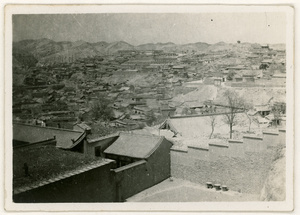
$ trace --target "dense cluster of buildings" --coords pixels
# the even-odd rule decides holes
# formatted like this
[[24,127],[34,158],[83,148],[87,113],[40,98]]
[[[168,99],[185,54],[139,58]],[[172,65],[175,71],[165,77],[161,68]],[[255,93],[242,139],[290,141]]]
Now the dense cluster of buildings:
[[[15,119],[24,120],[36,119],[40,121],[48,121],[48,126],[62,122],[70,122],[75,123],[79,119],[87,121],[91,120],[91,108],[94,101],[102,101],[98,98],[106,97],[113,112],[110,118],[111,125],[126,125],[133,124],[138,121],[145,121],[154,114],[156,118],[160,116],[167,116],[175,113],[176,108],[172,103],[172,98],[177,95],[174,89],[196,80],[208,85],[225,85],[234,87],[243,86],[284,86],[286,78],[285,69],[285,50],[272,50],[268,45],[254,46],[242,51],[207,51],[203,53],[197,52],[166,52],[159,50],[138,51],[134,50],[121,50],[114,54],[75,60],[71,62],[64,62],[53,64],[40,64],[36,67],[30,68],[25,77],[22,86],[15,86],[13,94],[13,111]],[[133,77],[137,75],[143,75],[150,78],[149,83],[133,83],[125,77]],[[197,106],[207,108],[207,104],[203,102]],[[60,123],[63,127],[67,123]],[[237,48],[242,44],[236,44]],[[198,113],[208,112],[204,110]]]
[[[174,117],[173,122],[181,120],[177,125],[185,125],[182,121],[184,116],[196,116],[219,115],[228,111],[228,107],[214,102],[209,99],[199,101],[174,101],[173,98],[179,94],[184,94],[193,90],[189,85],[197,84],[206,85],[233,87],[245,86],[250,87],[285,87],[285,50],[272,50],[268,45],[258,46],[254,45],[246,49],[239,42],[232,51],[218,51],[210,50],[203,52],[166,52],[162,50],[150,50],[146,51],[130,50],[121,50],[114,54],[79,59],[71,58],[67,61],[49,64],[38,63],[35,68],[29,68],[22,85],[13,87],[13,113],[14,123],[13,127],[14,153],[24,153],[29,147],[33,150],[42,151],[49,147],[59,148],[82,154],[81,160],[86,156],[100,159],[98,163],[89,165],[80,170],[75,168],[72,173],[61,176],[57,176],[44,184],[36,184],[28,186],[16,186],[14,191],[15,201],[20,202],[42,201],[51,202],[50,198],[63,202],[80,201],[123,201],[127,198],[170,177],[170,150],[173,144],[170,140],[159,135],[139,135],[128,132],[141,127],[141,123],[151,125],[163,122],[166,118]],[[285,111],[285,103],[276,103],[279,112],[274,113],[274,107],[269,104],[254,107],[249,113],[260,124],[280,124]],[[105,128],[128,129],[123,133],[111,134],[107,136],[89,139],[89,135],[93,132],[93,125],[100,122]],[[69,187],[65,190],[68,195],[42,197],[42,193],[53,189],[57,190],[68,184],[72,180],[78,180],[78,186]],[[25,158],[14,162],[16,170],[14,177],[19,184],[24,176],[19,173],[21,166],[28,162]],[[89,187],[83,188],[88,180],[79,174],[88,172],[93,179],[103,178]],[[71,194],[78,192],[89,193],[92,199],[78,199]],[[171,123],[163,123],[161,129],[171,130],[175,134],[184,132],[174,132],[175,128]],[[104,119],[94,113],[106,109],[108,116]],[[145,81],[140,79],[136,83],[130,79],[136,76],[144,77]],[[101,190],[105,195],[96,196]],[[200,119],[199,126],[205,125]]]

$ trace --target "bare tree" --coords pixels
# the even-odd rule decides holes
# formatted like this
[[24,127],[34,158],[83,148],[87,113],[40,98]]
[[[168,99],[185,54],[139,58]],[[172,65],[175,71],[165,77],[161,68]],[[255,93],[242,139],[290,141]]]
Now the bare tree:
[[234,91],[230,90],[226,90],[223,94],[223,96],[225,100],[225,104],[228,109],[229,109],[227,113],[224,114],[224,116],[223,121],[227,124],[229,125],[230,131],[230,139],[232,138],[233,128],[233,127],[236,123],[236,118],[237,114],[243,111],[244,111],[245,105],[245,103],[243,99]]
[[253,105],[249,103],[244,102],[246,103],[244,103],[245,113],[248,119],[249,123],[248,128],[248,132],[252,131],[251,130],[251,125],[253,121],[253,118],[248,114],[249,110],[253,109]]
[[249,122],[248,131],[249,133],[251,130],[251,125],[253,120],[252,119],[250,115],[246,112],[246,116],[247,116]]
[[274,117],[272,123],[273,126],[276,127],[280,124],[281,114],[282,116],[282,111],[280,107],[275,105],[272,107],[272,112]]
[[210,140],[214,132],[214,129],[217,123],[216,119],[216,115],[212,115],[209,117],[209,121],[212,131],[211,129],[211,133],[209,138]]
[[101,119],[107,121],[105,120],[110,120],[113,115],[112,109],[111,109],[109,105],[110,105],[111,101],[107,98],[103,97],[101,100],[97,101],[96,101],[92,104],[91,109],[92,115],[96,120]]

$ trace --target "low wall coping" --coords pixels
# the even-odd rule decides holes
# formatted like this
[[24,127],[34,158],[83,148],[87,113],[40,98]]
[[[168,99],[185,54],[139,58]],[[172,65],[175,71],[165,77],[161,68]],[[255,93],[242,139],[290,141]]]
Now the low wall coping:
[[[186,115],[170,116],[170,119],[183,118],[189,118],[198,117],[213,116],[221,115],[230,114],[230,112],[218,112],[220,113],[216,113],[202,114]],[[237,111],[234,113],[244,113],[244,111],[240,110],[241,111]],[[215,106],[217,106],[216,104]]]
[[177,148],[172,148],[169,150],[179,152],[188,153],[188,150]]
[[243,136],[243,138],[249,139],[253,139],[262,140],[264,139],[260,137],[250,136]]
[[263,134],[275,135],[273,136],[278,135],[280,135],[276,132],[268,131],[263,131]]
[[243,140],[239,140],[229,139],[228,142],[231,143],[236,143],[243,144]]
[[283,132],[286,133],[286,129],[279,129],[279,132]]
[[113,171],[116,173],[122,172],[123,171],[137,166],[142,165],[146,163],[148,163],[144,160],[141,160],[137,161],[133,163],[117,168],[112,170]]
[[121,134],[119,133],[116,133],[112,134],[100,137],[93,139],[87,140],[88,143],[93,143],[103,140],[111,138],[117,137]]
[[203,146],[199,146],[189,145],[188,148],[190,148],[199,150],[203,150],[208,151],[209,150],[208,147]]
[[[14,195],[22,193],[30,190],[44,186],[49,184],[52,183],[77,175],[95,168],[106,165],[106,164],[116,162],[113,160],[107,159],[103,159],[102,161],[95,164],[91,164],[90,166],[84,166],[80,169],[78,170],[73,170],[51,178],[43,180],[44,181],[35,182],[34,185],[26,185],[26,186],[15,189],[13,192]],[[37,183],[39,184],[36,184]]]
[[228,148],[230,146],[228,144],[224,143],[209,143],[209,146],[213,146],[220,147]]

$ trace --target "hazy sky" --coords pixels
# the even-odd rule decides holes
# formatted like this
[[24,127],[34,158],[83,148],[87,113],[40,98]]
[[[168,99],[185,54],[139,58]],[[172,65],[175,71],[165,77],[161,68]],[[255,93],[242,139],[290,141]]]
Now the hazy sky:
[[285,43],[286,37],[286,18],[284,13],[223,13],[175,14],[111,14],[66,14],[24,15],[13,15],[13,37],[14,41],[29,39],[47,38],[56,41],[72,41],[83,40],[89,42],[107,41],[105,42],[125,41],[133,45],[137,45],[146,43],[169,42],[173,42],[177,44],[182,44],[198,42],[216,43],[221,41],[235,43],[238,39],[242,42],[273,43]]

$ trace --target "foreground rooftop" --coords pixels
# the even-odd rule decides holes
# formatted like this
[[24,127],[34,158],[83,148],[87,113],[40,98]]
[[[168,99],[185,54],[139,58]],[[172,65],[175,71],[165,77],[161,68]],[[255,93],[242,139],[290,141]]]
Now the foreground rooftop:
[[[104,159],[98,158],[85,157],[85,155],[80,153],[59,149],[52,144],[50,145],[36,145],[27,147],[13,148],[13,188],[15,189],[29,185],[35,184],[48,179],[53,178],[64,173],[81,169],[87,166],[91,166],[105,161]],[[29,171],[29,176],[25,176],[24,163],[27,163]]]

